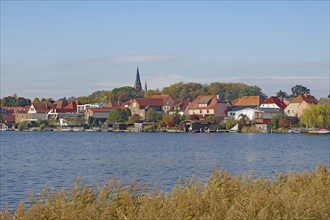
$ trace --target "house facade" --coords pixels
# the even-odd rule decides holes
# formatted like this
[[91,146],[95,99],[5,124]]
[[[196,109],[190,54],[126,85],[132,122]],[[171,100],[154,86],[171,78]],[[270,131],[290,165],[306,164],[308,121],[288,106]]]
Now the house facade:
[[306,108],[307,109],[310,105],[317,104],[318,104],[318,100],[313,96],[309,94],[302,94],[291,100],[291,103],[286,107],[284,111],[286,115],[293,117],[297,117],[300,118]]
[[102,119],[106,120],[109,116],[109,115],[113,109],[114,108],[90,108],[85,111],[85,121],[89,121],[88,120],[89,117],[93,117],[97,119]]
[[260,106],[260,108],[276,108],[281,110],[282,112],[286,107],[286,105],[283,100],[275,96],[272,96],[270,97],[263,102]]
[[200,119],[205,119],[209,116],[214,116],[217,122],[218,122],[226,116],[226,110],[228,106],[228,102],[221,102],[216,95],[200,95],[195,99],[193,100],[189,106],[188,111],[188,115],[195,118],[197,117]]
[[175,100],[173,104],[171,106],[168,112],[170,114],[176,114],[176,113],[182,116],[183,115],[188,115],[188,110],[190,103],[190,101],[188,100]]
[[161,99],[163,104],[162,105],[162,113],[164,114],[168,113],[170,109],[174,102],[174,100],[172,96],[170,95],[152,95],[148,98],[153,99]]
[[154,99],[138,98],[134,98],[131,103],[130,102],[129,108],[131,112],[131,115],[138,115],[140,116],[142,120],[144,120],[146,116],[146,112],[151,108],[155,109],[158,114],[162,115],[163,113],[163,100],[161,99]]

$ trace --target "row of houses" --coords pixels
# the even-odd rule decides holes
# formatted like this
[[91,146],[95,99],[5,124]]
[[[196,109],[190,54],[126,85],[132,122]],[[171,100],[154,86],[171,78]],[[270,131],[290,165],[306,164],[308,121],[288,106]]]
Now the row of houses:
[[[313,96],[309,94],[303,94],[290,100],[272,96],[266,99],[262,96],[245,96],[228,102],[222,100],[216,95],[199,95],[193,100],[174,100],[172,96],[168,95],[153,95],[148,98],[135,98],[124,103],[117,101],[107,103],[91,104],[82,104],[78,101],[73,101],[68,103],[63,100],[58,100],[54,102],[34,103],[30,106],[20,107],[1,108],[2,118],[7,125],[10,125],[24,121],[28,121],[60,119],[74,117],[82,118],[86,123],[89,117],[106,120],[113,109],[118,108],[124,109],[129,108],[132,115],[138,115],[143,121],[146,117],[146,113],[152,108],[161,115],[170,114],[175,114],[186,115],[192,120],[198,120],[200,121],[207,120],[209,116],[213,116],[216,122],[232,118],[239,121],[244,115],[251,123],[269,125],[271,124],[271,118],[275,115],[280,114],[284,114],[290,117],[299,118],[307,107],[312,104],[318,104],[318,100]],[[67,125],[61,120],[64,124],[61,125]]]

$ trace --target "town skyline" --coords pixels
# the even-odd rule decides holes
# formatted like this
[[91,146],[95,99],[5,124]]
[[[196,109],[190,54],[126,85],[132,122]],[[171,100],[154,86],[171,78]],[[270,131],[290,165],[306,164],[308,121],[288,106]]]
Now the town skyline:
[[204,84],[215,82],[238,82],[260,87],[265,94],[270,96],[281,90],[289,93],[292,86],[299,84],[308,87],[316,98],[329,96],[329,1],[277,2],[156,2],[65,2],[1,1],[1,98],[15,94],[29,98],[39,97],[54,98],[86,96],[96,91],[113,89],[124,86],[133,86],[137,67],[139,65],[142,85],[146,80],[149,89],[161,89],[177,82],[194,82]]

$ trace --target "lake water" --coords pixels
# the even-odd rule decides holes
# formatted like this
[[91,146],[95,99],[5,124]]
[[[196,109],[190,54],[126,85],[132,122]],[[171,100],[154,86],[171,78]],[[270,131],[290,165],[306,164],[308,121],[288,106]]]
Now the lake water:
[[13,209],[21,199],[27,200],[27,192],[40,193],[47,182],[54,188],[68,187],[76,181],[77,176],[81,176],[84,184],[102,185],[114,176],[123,179],[123,183],[128,183],[135,176],[140,183],[157,182],[160,190],[168,190],[175,185],[180,176],[184,178],[192,176],[205,182],[214,169],[224,168],[233,174],[248,173],[253,169],[256,176],[266,176],[271,177],[275,171],[289,172],[315,169],[318,163],[322,163],[330,168],[330,135],[289,134],[253,134],[231,133],[120,133],[98,132],[0,132],[1,144],[0,191],[1,198],[0,211],[6,202]]

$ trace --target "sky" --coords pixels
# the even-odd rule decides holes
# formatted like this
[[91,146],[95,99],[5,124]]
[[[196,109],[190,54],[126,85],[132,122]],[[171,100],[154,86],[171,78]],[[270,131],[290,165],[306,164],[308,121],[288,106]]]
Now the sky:
[[138,65],[142,83],[147,82],[149,89],[163,88],[178,82],[195,82],[205,84],[213,82],[241,82],[246,84],[259,86],[266,95],[270,96],[281,90],[291,93],[291,87],[298,84],[305,86],[318,98],[325,97],[330,93],[329,36],[329,1],[179,1],[163,1],[159,2],[143,1],[1,1],[1,97],[15,94],[28,98],[57,98],[86,96],[98,90],[109,90],[123,86],[133,86]]

